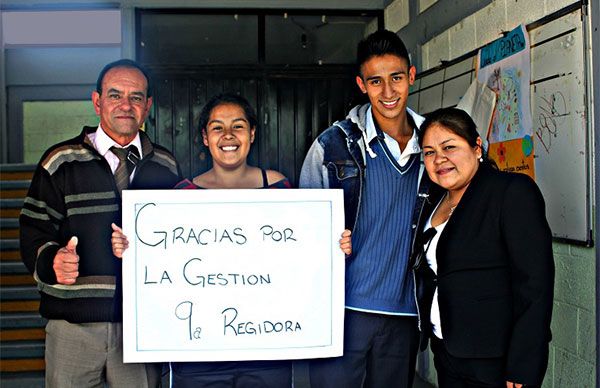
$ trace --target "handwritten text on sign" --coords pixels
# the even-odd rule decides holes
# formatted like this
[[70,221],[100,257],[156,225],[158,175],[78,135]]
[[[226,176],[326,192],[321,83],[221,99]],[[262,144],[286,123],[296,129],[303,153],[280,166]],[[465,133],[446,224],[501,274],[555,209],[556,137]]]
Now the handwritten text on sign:
[[161,190],[157,191],[125,191],[123,198],[123,226],[130,243],[123,260],[124,312],[124,353],[126,362],[245,360],[262,359],[292,359],[340,356],[342,351],[344,289],[344,259],[338,243],[343,226],[343,210],[342,193],[338,190]]

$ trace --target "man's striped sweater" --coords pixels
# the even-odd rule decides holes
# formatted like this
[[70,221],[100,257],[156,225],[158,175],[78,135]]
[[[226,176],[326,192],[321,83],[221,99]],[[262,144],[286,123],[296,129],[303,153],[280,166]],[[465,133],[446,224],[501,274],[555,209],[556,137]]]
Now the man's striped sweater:
[[[20,216],[20,235],[22,259],[37,281],[41,295],[40,314],[48,319],[62,319],[73,323],[92,322],[113,322],[122,320],[121,289],[121,261],[113,256],[110,242],[112,221],[121,225],[121,200],[109,164],[95,149],[87,136],[98,128],[84,127],[82,133],[77,137],[58,144],[46,151],[37,167]],[[138,164],[130,189],[171,189],[180,179],[179,168],[175,159],[166,149],[151,143],[146,134],[140,131],[142,147],[142,158]],[[79,257],[79,277],[74,285],[62,285],[57,283],[53,267],[53,259],[59,248],[64,246],[73,235],[78,237],[77,253]]]

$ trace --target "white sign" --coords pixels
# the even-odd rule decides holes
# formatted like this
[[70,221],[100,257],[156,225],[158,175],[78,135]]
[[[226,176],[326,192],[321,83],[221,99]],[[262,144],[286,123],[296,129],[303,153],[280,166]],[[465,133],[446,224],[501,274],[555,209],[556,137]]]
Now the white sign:
[[342,356],[343,348],[344,282],[345,258],[338,243],[343,227],[343,198],[341,190],[155,190],[123,191],[123,229],[129,240],[129,247],[123,259],[124,362],[198,361],[297,359]]

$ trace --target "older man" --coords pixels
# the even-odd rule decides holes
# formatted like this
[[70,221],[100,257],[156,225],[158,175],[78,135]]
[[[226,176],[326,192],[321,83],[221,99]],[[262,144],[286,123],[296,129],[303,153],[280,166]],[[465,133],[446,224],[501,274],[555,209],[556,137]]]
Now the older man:
[[158,385],[161,376],[154,365],[124,364],[122,354],[121,261],[113,256],[110,243],[111,223],[120,223],[122,189],[148,189],[171,188],[181,179],[177,161],[168,151],[151,143],[148,137],[140,129],[152,104],[147,73],[135,61],[121,60],[106,65],[99,75],[92,101],[101,124],[97,127],[84,127],[81,135],[51,147],[42,157],[35,172],[20,218],[22,259],[37,281],[41,296],[40,313],[49,320],[46,330],[46,387],[102,387],[106,385],[118,387],[152,387]]

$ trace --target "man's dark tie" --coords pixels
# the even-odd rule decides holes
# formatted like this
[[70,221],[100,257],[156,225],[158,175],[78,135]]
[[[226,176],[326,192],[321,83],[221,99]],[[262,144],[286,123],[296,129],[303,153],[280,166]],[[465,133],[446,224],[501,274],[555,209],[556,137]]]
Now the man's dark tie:
[[137,147],[131,145],[126,148],[121,148],[114,146],[109,149],[119,158],[119,163],[114,173],[114,176],[119,193],[121,194],[123,189],[127,189],[129,185],[129,178],[139,160]]

